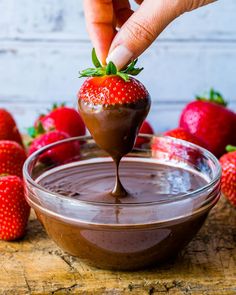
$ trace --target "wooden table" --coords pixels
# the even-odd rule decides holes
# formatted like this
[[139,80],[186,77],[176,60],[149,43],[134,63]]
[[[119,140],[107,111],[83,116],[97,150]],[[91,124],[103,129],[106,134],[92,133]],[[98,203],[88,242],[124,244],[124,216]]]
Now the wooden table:
[[126,294],[188,294],[192,295],[211,294],[236,294],[236,212],[223,198],[212,211],[205,225],[197,236],[180,254],[178,258],[167,264],[149,270],[134,272],[116,272],[100,270],[89,266],[60,250],[48,237],[39,223],[32,214],[29,224],[27,236],[21,242],[0,242],[0,294]]

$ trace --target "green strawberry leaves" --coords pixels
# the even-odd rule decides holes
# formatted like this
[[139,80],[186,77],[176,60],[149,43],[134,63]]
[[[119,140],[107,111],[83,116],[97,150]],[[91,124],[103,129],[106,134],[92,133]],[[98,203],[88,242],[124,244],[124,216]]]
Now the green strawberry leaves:
[[46,132],[41,122],[38,122],[37,126],[35,127],[30,127],[27,129],[28,133],[31,138],[35,138],[42,134],[44,134]]
[[92,52],[92,61],[95,67],[97,68],[102,67],[102,66],[98,58],[97,57],[95,49],[93,47]]
[[236,147],[231,145],[227,145],[226,148],[227,153],[228,152],[232,152],[236,151]]
[[116,75],[117,73],[117,69],[113,62],[110,61],[106,67],[106,75]]
[[53,108],[48,111],[50,112],[57,109],[61,107],[65,107],[66,106],[66,102],[63,102],[59,104],[57,103],[53,103],[52,107]]
[[123,79],[123,80],[127,82],[128,80],[129,82],[129,75],[125,73],[121,72],[117,72],[117,75]]
[[210,93],[206,93],[201,96],[196,96],[196,99],[200,101],[207,101],[215,103],[226,107],[227,106],[227,102],[224,99],[220,92],[215,91],[212,87],[209,92]]
[[138,75],[143,69],[144,68],[135,68],[136,62],[137,64],[138,59],[136,59],[132,61],[125,70],[121,71],[124,73],[134,76]]
[[135,76],[139,74],[143,69],[144,68],[135,68],[138,59],[133,60],[127,67],[119,71],[117,69],[114,63],[110,61],[106,66],[102,66],[97,56],[94,48],[93,47],[92,54],[92,61],[95,67],[96,68],[88,68],[84,70],[82,70],[79,74],[81,75],[78,77],[99,77],[107,75],[116,75],[120,77],[124,80],[127,81],[129,80],[129,76]]
[[87,69],[86,69],[80,72],[80,74],[79,78],[84,77],[95,77],[102,76],[106,75],[106,69],[104,68],[89,68]]

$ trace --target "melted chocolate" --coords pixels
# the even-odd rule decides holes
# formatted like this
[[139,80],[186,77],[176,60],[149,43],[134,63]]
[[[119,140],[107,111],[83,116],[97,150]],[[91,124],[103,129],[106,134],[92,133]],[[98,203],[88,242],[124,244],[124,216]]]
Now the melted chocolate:
[[127,190],[127,197],[121,198],[117,201],[110,193],[114,184],[115,173],[113,164],[111,160],[104,158],[98,159],[91,163],[79,164],[78,166],[72,167],[55,172],[40,180],[40,184],[52,191],[81,200],[88,201],[115,204],[117,203],[122,204],[132,203],[139,204],[148,202],[163,201],[167,199],[188,193],[206,184],[206,180],[199,175],[179,167],[174,167],[145,160],[143,161],[131,161],[125,157],[120,166],[120,176]]
[[[115,173],[112,160],[102,158],[89,162],[79,162],[76,166],[68,165],[62,169],[53,171],[40,176],[39,184],[53,192],[58,192],[72,199],[113,204],[110,208],[101,205],[99,211],[90,219],[90,213],[88,209],[82,210],[83,216],[88,222],[80,221],[80,212],[76,216],[77,223],[71,222],[55,216],[46,214],[36,210],[36,214],[44,225],[48,233],[60,247],[71,254],[79,257],[94,265],[111,269],[138,269],[165,260],[175,254],[187,243],[192,239],[203,223],[207,215],[206,211],[189,216],[158,223],[158,219],[161,213],[157,210],[145,208],[140,211],[141,217],[145,215],[148,220],[147,224],[139,223],[139,215],[128,214],[122,204],[140,204],[149,202],[169,200],[183,194],[198,189],[208,182],[198,174],[186,169],[136,159],[131,161],[126,158],[122,160],[120,167],[120,176],[128,192],[127,197],[118,199],[110,194],[113,184]],[[176,206],[171,205],[167,213],[170,219],[174,211],[183,216],[193,207],[187,209],[186,205]],[[71,210],[75,214],[74,210],[72,205]],[[66,209],[61,208],[62,212]]]
[[110,106],[95,105],[79,100],[78,104],[80,113],[88,129],[99,147],[107,152],[113,159],[116,165],[116,179],[115,186],[112,190],[112,194],[116,197],[123,197],[127,195],[127,193],[120,180],[119,173],[119,164],[122,157],[131,151],[140,128],[150,109],[150,98],[142,99],[135,103],[131,104],[118,104]]

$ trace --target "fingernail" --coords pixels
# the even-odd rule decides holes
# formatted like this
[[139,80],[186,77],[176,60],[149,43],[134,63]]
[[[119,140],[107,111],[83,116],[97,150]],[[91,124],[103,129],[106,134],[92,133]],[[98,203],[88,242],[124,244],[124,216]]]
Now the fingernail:
[[119,45],[109,54],[106,60],[107,64],[108,63],[111,61],[115,64],[118,70],[125,66],[128,62],[129,63],[133,55],[133,53],[126,47],[122,45]]

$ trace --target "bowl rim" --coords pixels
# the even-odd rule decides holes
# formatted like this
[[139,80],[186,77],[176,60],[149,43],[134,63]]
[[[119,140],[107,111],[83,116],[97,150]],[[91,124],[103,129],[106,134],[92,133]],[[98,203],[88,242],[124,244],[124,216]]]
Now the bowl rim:
[[[154,137],[159,138],[163,138],[166,140],[184,145],[186,147],[198,148],[202,154],[212,161],[216,169],[214,178],[209,182],[205,185],[195,190],[178,196],[172,199],[158,201],[137,203],[123,203],[122,206],[125,207],[131,207],[144,206],[165,204],[170,204],[174,202],[179,201],[185,200],[201,193],[213,187],[220,181],[222,172],[220,164],[217,158],[209,151],[202,147],[184,140],[175,138],[169,136],[152,134],[140,134],[137,136],[150,139]],[[24,182],[31,185],[33,187],[46,193],[48,193],[52,196],[57,199],[59,198],[68,201],[91,206],[96,206],[111,207],[120,206],[121,204],[101,202],[88,201],[84,200],[73,199],[59,193],[57,193],[45,188],[35,181],[30,175],[28,171],[28,168],[33,160],[34,160],[42,153],[51,148],[71,141],[75,141],[94,140],[91,135],[86,135],[82,136],[72,137],[65,139],[61,140],[45,146],[31,154],[26,160],[23,166],[23,174]],[[146,151],[142,148],[141,150]]]
[[70,224],[79,224],[88,227],[92,227],[93,229],[97,228],[101,230],[101,226],[104,229],[123,229],[121,228],[130,229],[145,229],[148,227],[162,227],[181,220],[191,218],[203,213],[204,212],[208,213],[216,204],[222,195],[218,192],[215,197],[207,204],[202,207],[198,208],[192,212],[188,212],[184,214],[166,219],[153,221],[149,222],[145,221],[140,223],[107,223],[87,221],[79,219],[80,218],[76,219],[72,217],[65,216],[59,213],[55,212],[36,203],[32,200],[27,198],[28,202],[35,211],[36,212],[40,212],[46,215],[56,219],[61,220]]

